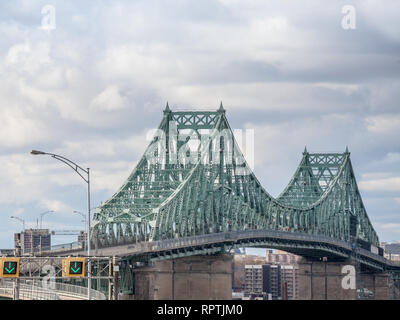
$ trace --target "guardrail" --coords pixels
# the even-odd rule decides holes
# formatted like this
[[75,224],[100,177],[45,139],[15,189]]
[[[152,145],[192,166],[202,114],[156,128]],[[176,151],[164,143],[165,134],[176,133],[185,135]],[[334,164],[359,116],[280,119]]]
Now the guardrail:
[[[88,293],[88,289],[87,287],[79,286],[63,283],[55,283],[55,291],[61,294],[74,296],[78,296],[87,299]],[[92,289],[91,290],[91,299],[94,300],[106,300],[106,296],[102,292]]]
[[[54,292],[50,290],[37,285],[33,283],[29,284],[20,283],[19,288],[19,299],[22,300],[60,300],[60,297]],[[15,285],[13,281],[4,281],[4,280],[0,282],[0,295],[11,297],[15,296],[14,295]]]
[[51,250],[49,251],[58,251],[71,250],[80,249],[84,249],[84,248],[81,242],[74,242],[70,243],[62,244],[51,246]]
[[[78,298],[86,301],[88,294],[88,288],[86,287],[79,286],[63,283],[54,282],[49,284],[49,288],[44,288],[41,280],[26,280],[20,279],[19,290],[19,298],[22,300],[61,300],[63,297]],[[0,295],[13,297],[15,283],[11,280],[2,280],[0,283]],[[106,300],[106,296],[102,292],[92,289],[91,290],[91,300]]]
[[296,233],[292,232],[257,230],[246,230],[244,231],[235,231],[217,234],[204,235],[184,238],[157,241],[150,243],[140,243],[136,245],[128,246],[128,249],[132,249],[133,252],[148,251],[159,251],[157,250],[185,247],[193,245],[198,245],[230,241],[245,240],[249,238],[270,238],[290,240],[297,241],[301,240],[311,242],[322,242],[345,248],[346,249],[351,250],[351,245],[343,241],[324,236]]

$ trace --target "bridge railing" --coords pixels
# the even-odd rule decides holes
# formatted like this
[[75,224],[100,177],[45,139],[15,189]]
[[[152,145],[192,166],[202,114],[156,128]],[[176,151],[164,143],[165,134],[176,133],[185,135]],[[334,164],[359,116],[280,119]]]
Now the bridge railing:
[[[69,294],[73,296],[79,296],[83,298],[87,298],[88,293],[88,289],[87,287],[79,286],[63,283],[56,283],[55,291],[62,293]],[[91,290],[91,299],[94,300],[106,300],[106,298],[105,294],[99,291],[92,289]]]
[[368,257],[373,259],[378,260],[383,263],[387,263],[387,261],[384,257],[380,256],[362,248],[358,248],[358,252]]
[[134,251],[153,251],[198,245],[228,241],[233,241],[242,240],[250,238],[264,238],[264,237],[297,241],[302,240],[310,242],[323,242],[325,243],[343,247],[351,251],[351,246],[349,243],[329,237],[325,236],[298,233],[281,231],[265,230],[245,230],[243,231],[234,231],[230,232],[213,234],[197,236],[185,238],[165,240],[139,244],[128,247]]
[[[244,240],[250,238],[267,238],[291,240],[296,241],[303,240],[309,242],[324,243],[342,247],[348,250],[352,250],[350,244],[342,240],[335,239],[331,237],[327,236],[308,234],[303,234],[299,232],[295,232],[274,230],[256,230],[252,230],[234,231],[210,234],[172,239],[161,240],[150,242],[141,242],[124,245],[132,253],[138,253],[163,250],[199,245],[203,245],[227,241],[231,241]],[[75,243],[60,245],[52,247],[52,253],[59,251],[64,252],[71,250],[78,250],[82,249],[77,242]],[[99,247],[98,249],[107,248],[107,246],[103,247]]]
[[[87,299],[88,293],[88,288],[86,287],[57,282],[54,282],[49,284],[51,287],[50,291],[54,292],[60,295],[75,297],[82,299]],[[91,300],[106,300],[106,296],[102,292],[92,289],[91,290]],[[42,282],[39,280],[25,280],[30,283],[31,283],[35,286],[41,286]]]
[[[39,280],[28,280],[20,279],[19,289],[20,288],[19,298],[23,300],[60,300],[60,295],[67,296],[72,298],[87,299],[88,287],[79,286],[63,283],[54,282],[48,285],[50,288],[43,287],[43,282]],[[0,280],[0,295],[11,296],[12,298],[14,291],[14,281],[10,280]],[[91,300],[106,300],[106,296],[102,292],[92,289],[91,290]]]
[[71,242],[73,243],[69,243],[56,245],[51,246],[51,251],[61,251],[70,250],[83,249],[83,245],[82,242]]
[[[41,286],[34,283],[30,284],[20,283],[19,288],[19,299],[22,300],[60,300],[59,296],[54,292]],[[0,282],[0,293],[1,295],[13,297],[14,293],[14,287],[15,285],[13,281],[8,280],[4,280]]]

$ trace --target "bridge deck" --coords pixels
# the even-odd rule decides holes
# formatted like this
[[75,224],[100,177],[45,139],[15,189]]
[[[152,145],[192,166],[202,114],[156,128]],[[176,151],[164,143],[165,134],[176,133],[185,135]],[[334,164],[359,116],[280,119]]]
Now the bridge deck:
[[[131,259],[139,261],[155,261],[193,255],[208,254],[212,254],[239,247],[252,247],[277,248],[303,256],[310,258],[318,258],[327,257],[333,259],[347,259],[353,257],[355,253],[350,243],[326,236],[316,235],[283,231],[249,230],[242,231],[228,232],[174,239],[170,240],[136,243],[100,248],[93,250],[94,255],[99,256],[114,256],[124,259]],[[357,248],[357,256],[361,263],[369,267],[382,270],[391,268],[400,270],[400,266],[378,255],[364,249]],[[64,255],[85,256],[87,251],[79,250],[56,253],[58,255]]]

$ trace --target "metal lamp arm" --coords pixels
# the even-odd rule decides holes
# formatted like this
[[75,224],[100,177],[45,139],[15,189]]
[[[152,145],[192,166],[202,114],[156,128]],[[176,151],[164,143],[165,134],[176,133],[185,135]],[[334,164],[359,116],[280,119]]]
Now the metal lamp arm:
[[59,155],[49,153],[45,153],[56,159],[64,163],[73,169],[76,173],[80,175],[83,180],[87,183],[89,182],[88,179],[83,176],[79,170],[83,171],[87,176],[89,173],[89,171],[84,169],[72,161],[66,158]]

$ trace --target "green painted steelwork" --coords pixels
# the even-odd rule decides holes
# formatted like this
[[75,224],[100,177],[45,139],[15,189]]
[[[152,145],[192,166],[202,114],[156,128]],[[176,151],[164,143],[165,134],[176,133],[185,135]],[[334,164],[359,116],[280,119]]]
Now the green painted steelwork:
[[98,246],[103,246],[171,239],[225,232],[257,229],[270,230],[282,230],[299,233],[327,236],[349,242],[353,239],[361,239],[378,247],[380,241],[368,217],[357,186],[348,150],[343,153],[310,153],[305,150],[299,166],[289,184],[278,198],[274,198],[263,188],[246,162],[233,135],[222,106],[215,112],[206,111],[172,112],[167,104],[160,126],[139,163],[123,185],[114,195],[94,212],[92,231],[92,241]]

